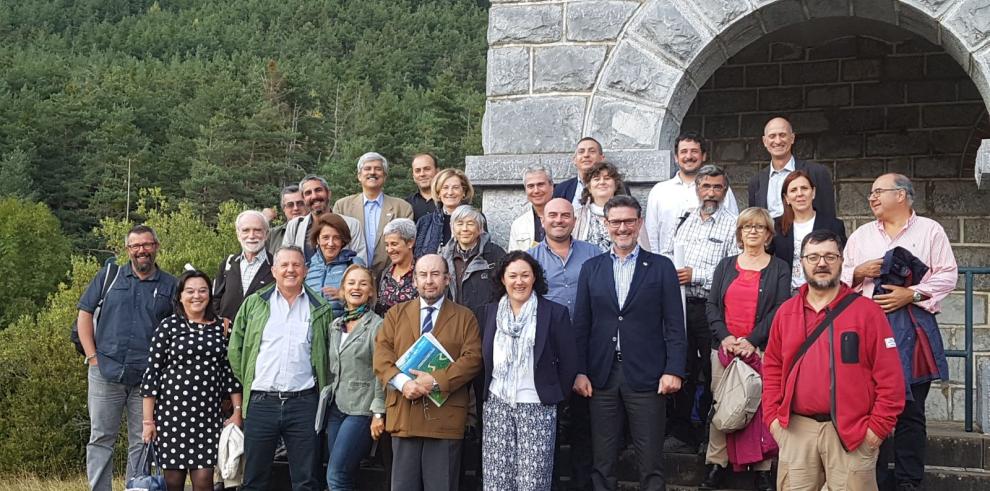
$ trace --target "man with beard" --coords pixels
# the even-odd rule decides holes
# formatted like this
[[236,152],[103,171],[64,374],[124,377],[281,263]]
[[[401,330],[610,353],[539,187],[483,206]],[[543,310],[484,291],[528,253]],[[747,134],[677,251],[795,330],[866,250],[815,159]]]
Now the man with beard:
[[819,490],[824,484],[830,489],[877,490],[876,467],[879,446],[892,432],[905,399],[904,382],[895,340],[881,307],[859,295],[839,280],[843,265],[841,237],[829,230],[815,230],[804,238],[801,248],[801,259],[807,281],[798,294],[783,303],[775,316],[763,360],[763,418],[779,445],[777,489]]
[[534,166],[526,169],[523,174],[524,186],[529,207],[511,223],[508,245],[508,251],[529,249],[541,241],[545,236],[544,226],[541,220],[545,205],[551,199],[554,185],[550,170],[542,166]]
[[[415,266],[415,280],[419,298],[396,305],[387,312],[383,325],[376,338],[374,369],[381,382],[387,385],[386,404],[386,431],[392,435],[393,458],[391,482],[391,490],[456,491],[459,485],[462,444],[469,403],[468,387],[482,368],[480,330],[474,314],[468,309],[445,298],[450,279],[446,261],[439,255],[429,254],[417,259]],[[431,333],[454,361],[446,368],[429,373],[413,371],[415,379],[397,369],[396,362],[424,333]],[[449,398],[438,408],[427,396],[435,387]]]
[[267,220],[261,213],[255,210],[246,210],[238,215],[235,221],[237,237],[242,249],[241,254],[228,256],[220,265],[213,287],[213,297],[218,300],[218,314],[224,319],[225,329],[228,329],[243,301],[249,295],[271,283],[273,279],[271,271],[272,257],[265,248],[269,228]]
[[[159,244],[155,230],[145,225],[137,225],[127,233],[126,247],[130,263],[120,266],[115,277],[107,278],[110,268],[104,268],[90,283],[79,301],[77,322],[80,341],[86,354],[85,362],[88,366],[88,403],[91,431],[86,453],[87,473],[90,490],[111,491],[113,452],[123,412],[127,411],[128,442],[127,479],[137,474],[142,445],[142,398],[139,385],[148,362],[149,343],[154,330],[162,320],[172,314],[172,301],[177,285],[176,277],[159,270],[155,262]],[[110,281],[110,287],[100,303],[105,281]],[[93,320],[98,307],[100,316]]]
[[[569,200],[555,197],[544,206],[542,221],[546,231],[544,240],[528,251],[542,267],[549,288],[545,298],[567,307],[573,321],[579,276],[583,265],[586,261],[602,253],[597,246],[584,241],[573,239],[572,234],[576,220],[573,206]],[[590,473],[592,462],[588,399],[575,394],[558,413],[558,422],[570,446],[571,471],[569,489],[576,490],[586,490],[591,488]]]
[[[659,253],[670,241],[681,217],[698,207],[700,203],[695,189],[695,178],[699,170],[708,158],[708,144],[697,132],[686,132],[678,136],[675,145],[675,159],[679,169],[671,179],[657,183],[649,193],[645,215],[644,227],[650,250]],[[724,208],[732,214],[738,214],[738,206],[731,188],[725,192]]]
[[[299,185],[305,205],[311,211],[307,215],[293,219],[286,224],[283,246],[296,246],[303,250],[307,261],[317,252],[317,244],[312,244],[307,240],[314,218],[323,213],[330,211],[329,201],[332,194],[325,179],[314,175],[308,175],[302,179]],[[368,264],[368,260],[363,229],[360,222],[356,219],[348,216],[342,216],[349,229],[352,240],[347,248],[354,251],[356,255]]]
[[[687,338],[687,376],[684,389],[677,394],[674,409],[668,425],[669,438],[665,444],[666,452],[695,453],[706,439],[705,421],[698,427],[692,423],[692,410],[697,409],[696,413],[702,421],[706,418],[712,397],[708,382],[711,378],[711,349],[716,348],[706,316],[706,305],[715,268],[722,259],[739,251],[735,236],[737,216],[721,206],[729,188],[728,177],[722,168],[712,165],[707,165],[699,169],[695,178],[696,197],[700,205],[681,221],[662,253],[676,262],[681,267],[677,271],[679,283],[685,287]],[[696,400],[696,391],[699,384],[702,388],[701,397]]]
[[439,171],[436,158],[432,153],[421,153],[414,156],[411,163],[411,169],[413,180],[417,186],[417,190],[408,195],[405,199],[411,206],[413,210],[413,221],[416,222],[419,218],[436,210],[436,202],[433,197],[432,184],[434,178]]
[[[940,304],[955,288],[958,272],[957,264],[948,238],[940,224],[932,219],[917,216],[913,209],[914,187],[908,177],[898,174],[885,174],[876,179],[868,196],[869,203],[876,220],[862,225],[851,235],[844,251],[845,257],[842,277],[853,289],[874,300],[885,312],[897,339],[903,374],[908,384],[904,409],[898,418],[894,437],[881,452],[879,469],[881,481],[896,481],[898,491],[920,490],[924,475],[926,436],[925,402],[933,379],[948,380],[948,367],[935,314],[940,313]],[[892,285],[880,279],[894,269],[894,248],[903,248],[928,269],[912,286]],[[892,459],[895,465],[893,473],[888,472],[888,463]]]
[[282,244],[284,238],[286,225],[295,218],[305,216],[309,211],[306,207],[300,190],[298,185],[292,184],[283,188],[281,192],[280,207],[285,217],[285,223],[271,229],[266,244],[267,251],[271,254]]
[[789,173],[796,170],[803,170],[808,174],[816,189],[813,206],[816,211],[830,217],[836,217],[835,201],[831,175],[827,168],[817,163],[795,159],[792,150],[796,136],[789,121],[781,116],[772,119],[766,124],[762,141],[771,157],[769,170],[763,170],[750,179],[748,187],[748,205],[752,207],[762,207],[768,209],[773,219],[783,215],[784,205],[782,195],[783,182]]

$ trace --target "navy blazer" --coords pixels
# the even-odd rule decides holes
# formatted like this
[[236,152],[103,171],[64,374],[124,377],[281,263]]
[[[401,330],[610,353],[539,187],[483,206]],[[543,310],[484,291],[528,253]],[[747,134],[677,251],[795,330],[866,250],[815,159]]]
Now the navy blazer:
[[[795,170],[804,170],[810,177],[816,189],[816,195],[813,201],[813,206],[815,210],[828,216],[835,217],[836,213],[835,200],[831,175],[827,168],[818,163],[795,159]],[[759,172],[750,179],[748,186],[748,206],[755,207],[767,208],[767,197],[769,182],[769,166],[760,166]]]
[[[534,384],[542,404],[557,404],[566,399],[572,390],[577,371],[577,354],[569,312],[566,307],[538,296],[536,333],[534,349]],[[484,376],[483,399],[487,400],[492,379],[494,350],[494,340],[497,328],[498,301],[485,306],[481,313],[482,345]]]
[[617,341],[617,334],[621,333],[622,368],[626,383],[635,391],[658,391],[660,377],[666,373],[685,378],[686,341],[684,316],[678,279],[673,263],[667,257],[640,250],[624,308],[619,309],[615,288],[612,255],[608,253],[594,257],[584,263],[579,278],[573,318],[578,350],[578,372],[588,375],[594,388],[604,387],[610,373]]

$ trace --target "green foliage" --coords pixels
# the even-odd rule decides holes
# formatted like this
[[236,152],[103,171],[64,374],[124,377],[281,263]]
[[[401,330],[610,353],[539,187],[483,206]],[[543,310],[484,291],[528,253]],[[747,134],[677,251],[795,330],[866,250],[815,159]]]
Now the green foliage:
[[20,149],[16,149],[8,154],[5,158],[0,159],[0,197],[12,197],[21,198],[29,201],[34,200],[36,194],[30,174],[30,158],[27,153]]
[[0,299],[0,330],[21,315],[33,313],[34,306],[42,304],[47,296],[65,276],[69,267],[70,244],[61,231],[57,220],[45,205],[32,203],[13,198],[2,198],[0,202],[0,259]]

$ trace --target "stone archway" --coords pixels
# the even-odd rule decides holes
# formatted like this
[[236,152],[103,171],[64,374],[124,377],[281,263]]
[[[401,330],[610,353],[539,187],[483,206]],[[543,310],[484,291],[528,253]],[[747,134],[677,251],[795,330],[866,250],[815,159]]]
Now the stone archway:
[[[485,156],[467,157],[467,171],[472,180],[484,191],[484,207],[496,236],[507,236],[508,224],[525,204],[518,185],[522,168],[535,163],[551,167],[559,178],[573,175],[569,154],[575,142],[586,134],[601,139],[609,159],[618,164],[641,197],[646,186],[671,174],[670,149],[684,116],[699,89],[719,66],[750,43],[783,27],[821,18],[838,17],[863,18],[899,26],[943,47],[973,80],[986,104],[990,104],[990,0],[562,0],[519,3],[496,1],[490,9],[487,102],[482,136]],[[976,178],[990,172],[990,144],[984,144],[977,158]]]

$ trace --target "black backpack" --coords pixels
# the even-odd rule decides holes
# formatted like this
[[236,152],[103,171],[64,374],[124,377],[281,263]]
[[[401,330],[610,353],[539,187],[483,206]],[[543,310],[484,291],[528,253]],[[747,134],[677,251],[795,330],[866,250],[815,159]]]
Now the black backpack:
[[[102,287],[98,303],[93,313],[94,336],[96,330],[100,313],[108,291],[116,281],[119,271],[119,267],[116,263],[114,258],[107,259]],[[71,328],[70,339],[75,346],[76,351],[81,355],[85,356],[85,352],[79,337],[78,330],[77,319],[73,321]]]

